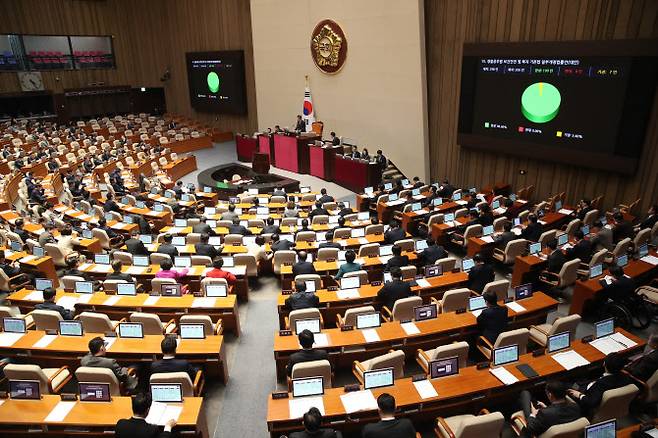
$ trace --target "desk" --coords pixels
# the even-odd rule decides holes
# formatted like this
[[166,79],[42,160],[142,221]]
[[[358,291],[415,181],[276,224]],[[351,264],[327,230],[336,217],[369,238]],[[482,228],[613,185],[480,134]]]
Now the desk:
[[22,268],[27,268],[28,271],[36,271],[41,273],[44,277],[53,281],[53,284],[57,284],[59,280],[57,276],[56,269],[53,261],[50,256],[46,256],[39,258],[33,256],[24,251],[18,252],[12,252],[8,249],[4,249],[5,257],[12,262],[18,260]]
[[[45,422],[48,415],[61,400],[59,395],[45,395],[39,400],[5,400],[0,407],[0,435],[5,436],[27,436],[37,434],[53,434],[69,436],[102,437],[113,436],[114,428],[119,419],[132,417],[131,397],[119,396],[113,396],[110,403],[81,402],[77,401],[72,409],[61,422]],[[187,437],[190,433],[197,437],[204,438],[208,437],[207,424],[203,407],[203,397],[185,397],[182,404],[183,409],[177,421],[176,431],[185,432]]]
[[172,152],[181,153],[190,152],[196,150],[208,148],[212,148],[212,140],[210,136],[204,135],[197,137],[191,137],[183,140],[177,141],[173,141],[162,146],[170,148]]
[[258,134],[258,145],[257,149],[259,153],[267,154],[270,158],[270,163],[273,164],[275,159],[275,155],[274,142],[273,135],[263,134]]
[[196,157],[193,155],[189,155],[185,157],[172,162],[167,163],[166,165],[162,166],[162,170],[166,172],[170,178],[174,181],[179,180],[183,176],[188,174],[196,170],[197,166]]
[[366,187],[372,186],[377,187],[381,180],[381,169],[378,164],[369,162],[364,160],[347,158],[343,155],[336,154],[334,162],[334,182],[346,188],[355,192],[361,192]]
[[327,147],[311,144],[309,147],[310,173],[311,175],[330,181],[334,179],[335,158],[337,151],[342,149],[341,147],[327,146]]
[[305,174],[309,174],[309,149],[308,144],[320,139],[319,136],[313,133],[309,133],[298,136],[292,136],[277,134],[274,135],[274,162],[276,167],[294,172]]
[[258,147],[258,141],[256,138],[245,135],[239,135],[239,134],[235,136],[236,149],[238,160],[243,162],[247,162],[251,163],[253,156]]
[[[550,379],[573,378],[601,368],[605,356],[591,345],[582,343],[578,340],[572,343],[572,349],[589,361],[590,365],[567,371],[549,355],[534,357],[530,353],[520,357],[520,362],[530,365],[539,375],[530,379],[523,376],[513,364],[504,367],[520,381],[507,387],[490,373],[488,369],[478,370],[474,365],[460,370],[459,374],[430,381],[439,395],[435,398],[422,399],[415,388],[411,378],[403,378],[396,381],[394,386],[371,390],[375,398],[385,392],[394,395],[400,416],[416,420],[430,420],[440,415],[444,417],[466,412],[475,412],[482,408],[488,408],[492,411],[497,411],[501,402],[511,402],[517,398],[519,391],[524,389],[533,390]],[[363,424],[380,421],[376,411],[362,411],[348,414],[339,396],[345,394],[343,388],[326,389],[322,397],[325,413],[324,418],[327,423],[347,429],[354,430],[362,429]],[[273,399],[268,396],[268,412],[267,417],[268,429],[272,437],[276,437],[302,428],[300,418],[290,419],[289,399]],[[641,351],[646,343],[641,339],[620,329],[616,329],[639,344],[621,354],[628,355]]]
[[[74,369],[79,366],[81,357],[88,353],[88,342],[100,334],[92,333],[86,333],[82,336],[57,336],[47,347],[40,348],[33,345],[46,335],[44,331],[34,330],[29,330],[11,346],[0,347],[0,355],[16,359],[20,362],[34,363],[44,367],[52,365],[57,367],[67,365]],[[224,340],[222,335],[207,336],[204,340],[192,340],[188,339],[180,340],[176,353],[177,357],[184,358],[203,367],[206,377],[219,377],[224,384],[228,381],[228,372]],[[107,357],[114,358],[123,366],[140,362],[149,363],[161,357],[161,347],[162,335],[146,335],[141,339],[117,338],[107,350]]]
[[[391,349],[402,349],[409,355],[413,355],[418,348],[428,349],[454,341],[474,337],[477,332],[477,322],[475,316],[469,312],[458,314],[451,312],[441,314],[435,319],[415,323],[420,332],[409,336],[398,321],[386,322],[376,329],[381,341],[367,344],[361,330],[342,331],[338,328],[326,329],[321,332],[327,336],[328,345],[320,347],[329,351],[329,359],[335,367],[349,367],[354,360],[365,360],[387,352]],[[530,298],[518,301],[527,310],[518,314],[509,308],[509,330],[545,322],[547,314],[557,308],[557,301],[541,292],[537,292]],[[283,378],[290,355],[300,349],[297,336],[281,336],[276,332],[274,340],[274,355],[278,377]]]

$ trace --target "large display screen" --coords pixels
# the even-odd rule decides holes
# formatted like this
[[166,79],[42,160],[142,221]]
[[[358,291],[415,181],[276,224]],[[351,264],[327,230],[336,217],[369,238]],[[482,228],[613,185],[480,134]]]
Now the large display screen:
[[191,106],[200,111],[217,113],[246,114],[247,110],[244,74],[244,51],[231,51],[195,52],[186,54],[189,90]]
[[[653,101],[658,63],[656,56],[640,56],[624,55],[622,50],[610,49],[608,55],[603,56],[588,48],[586,43],[554,43],[551,47],[546,43],[524,44],[483,44],[466,47],[462,65],[462,82],[460,103],[459,142],[462,146],[482,149],[628,173],[633,171],[640,156]],[[543,52],[542,47],[550,48]]]

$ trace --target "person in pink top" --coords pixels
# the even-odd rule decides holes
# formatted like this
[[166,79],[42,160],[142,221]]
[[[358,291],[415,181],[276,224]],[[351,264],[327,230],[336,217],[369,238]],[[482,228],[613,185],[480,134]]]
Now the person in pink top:
[[[169,260],[163,260],[160,264],[161,270],[156,273],[155,276],[157,278],[168,278],[176,280],[177,282],[188,274],[189,270],[188,268],[185,268],[180,271],[173,270],[173,263]],[[186,285],[182,285],[182,290],[183,294],[187,294],[188,290]]]

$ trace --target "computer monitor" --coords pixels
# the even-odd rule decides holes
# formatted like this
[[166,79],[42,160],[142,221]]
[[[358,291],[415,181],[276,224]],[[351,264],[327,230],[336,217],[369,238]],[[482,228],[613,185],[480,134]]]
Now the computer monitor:
[[164,193],[164,197],[168,199],[169,199],[173,198],[175,194],[172,192],[168,190],[167,189]]
[[137,201],[135,204],[135,207],[139,209],[144,209],[146,206],[145,202],[141,201]]
[[442,266],[440,265],[429,265],[424,267],[424,276],[427,277],[434,277],[442,275]]
[[418,211],[422,209],[422,205],[420,202],[416,202],[412,204],[411,205],[411,211],[416,212],[414,211]]
[[257,207],[256,212],[257,215],[269,215],[269,208],[267,207]]
[[63,336],[83,336],[83,329],[81,321],[75,320],[67,321],[59,321],[59,334]]
[[206,297],[227,297],[228,293],[226,285],[222,284],[209,284],[205,286],[205,293]]
[[223,261],[223,266],[224,268],[229,267],[234,267],[234,261],[233,257],[222,257]]
[[95,383],[79,382],[79,386],[80,402],[111,402],[110,389],[110,383]]
[[114,220],[114,216],[110,213],[106,213],[104,216],[105,220],[109,222],[110,221]]
[[595,323],[595,337],[596,339],[604,337],[610,335],[614,333],[614,318],[610,318]]
[[365,237],[365,229],[363,228],[355,228],[351,229],[351,237],[354,238],[358,238]]
[[533,292],[531,283],[526,283],[528,284],[523,284],[518,286],[514,288],[515,296],[515,300],[520,300],[522,299],[531,297]]
[[370,216],[369,217],[369,212],[365,211],[367,212],[359,212],[357,215],[357,219],[360,221],[365,221],[369,220]]
[[151,194],[158,194],[159,192],[159,188],[157,187],[152,187],[150,191]]
[[602,275],[603,271],[603,264],[596,264],[590,268],[589,278],[591,279],[596,277]]
[[110,254],[95,254],[94,257],[94,262],[97,264],[109,265],[110,263]]
[[268,204],[269,204],[269,198],[267,197],[257,197],[259,205]]
[[298,378],[292,379],[292,396],[296,397],[315,396],[324,394],[324,386],[323,377],[317,376],[318,377]]
[[409,180],[407,179],[403,179],[402,181],[401,179],[401,183],[404,187],[405,186],[409,185]]
[[513,226],[519,226],[521,223],[521,218],[516,217],[518,218],[513,218]]
[[561,233],[563,234],[559,234],[557,237],[558,246],[562,246],[568,243],[569,237],[570,236],[566,233]]
[[52,280],[48,279],[41,278],[37,278],[36,280],[35,278],[35,286],[36,290],[42,291],[48,288],[52,287]]
[[164,207],[163,204],[161,204],[157,203],[159,204],[154,204],[154,206],[153,210],[156,212],[162,212],[164,211]]
[[90,294],[94,292],[93,282],[83,281],[76,281],[75,284],[74,291],[77,293],[81,293]]
[[492,202],[492,209],[496,210],[497,209],[500,207],[500,201],[498,200],[496,200]]
[[624,254],[623,255],[619,255],[616,260],[616,262],[617,266],[621,267],[625,267],[628,263],[628,255]]
[[363,373],[364,383],[364,390],[370,389],[390,386],[394,385],[394,368],[384,368],[371,371],[367,371]]
[[486,302],[483,296],[475,296],[477,297],[473,297],[469,298],[468,307],[469,305],[469,311],[473,312],[482,309],[486,307]]
[[136,285],[133,283],[117,283],[117,295],[124,296],[132,296],[136,295]]
[[392,255],[392,251],[393,245],[383,245],[385,246],[380,246],[380,256],[390,256]]
[[488,236],[494,233],[494,227],[493,225],[489,225],[484,227],[483,228],[483,236]]
[[145,244],[152,244],[153,242],[153,236],[151,235],[140,235],[139,238],[140,241]]
[[455,219],[455,214],[453,213],[448,213],[444,215],[444,222],[453,222]]
[[493,354],[493,365],[498,366],[513,362],[518,361],[519,353],[519,349],[517,344],[512,345],[494,349]]
[[162,284],[161,287],[161,295],[164,296],[174,297],[178,297],[182,296],[181,284]]
[[212,193],[212,187],[207,187],[207,186],[203,188],[203,193]]
[[[208,219],[207,218],[206,223],[209,227],[213,228],[213,229],[217,227],[217,221],[212,219]],[[215,237],[219,237],[217,236],[212,236]]]
[[443,201],[443,199],[439,197],[438,198],[434,198],[432,201],[433,206],[438,206],[442,205]]
[[175,227],[187,227],[187,219],[175,219],[174,222]]
[[570,337],[570,332],[562,332],[554,335],[548,336],[547,345],[547,349],[549,353],[552,353],[566,349],[570,347],[571,340]]
[[428,247],[427,241],[422,239],[420,240],[416,240],[415,243],[415,250],[418,251],[422,251]]
[[191,201],[192,198],[191,197],[189,194],[182,194],[181,197],[181,201],[186,202]]
[[456,356],[452,357],[434,360],[429,362],[430,378],[433,379],[444,377],[460,373],[459,372],[459,358]]
[[40,391],[40,386],[38,381],[28,380],[9,380],[9,398],[13,399],[28,400],[38,400],[41,398]]
[[171,383],[155,384],[151,383],[150,388],[152,397],[152,401],[156,402],[169,403],[183,402],[183,397],[182,384],[178,383]]
[[517,198],[516,194],[510,194],[509,197],[510,200],[515,201],[517,200]]
[[398,194],[393,193],[395,194],[390,194],[388,200],[389,202],[393,201],[397,201],[399,197]]
[[122,197],[120,203],[125,204],[129,204],[129,200],[128,197],[124,197],[126,196]]
[[191,265],[191,259],[190,257],[180,256],[175,256],[174,259],[174,266],[180,268],[189,268]]
[[149,258],[148,256],[137,255],[133,255],[133,265],[139,267],[146,267],[150,265]]
[[414,307],[414,321],[422,321],[430,319],[434,319],[437,318],[437,304],[431,304],[427,305],[418,306]]
[[538,254],[541,250],[541,243],[530,243],[529,246],[529,254],[534,255],[534,254]]
[[43,257],[45,254],[44,248],[40,246],[36,246],[36,244],[33,248],[32,254],[36,257]]
[[93,238],[93,234],[91,230],[87,229],[83,229],[82,232],[82,238],[87,239],[91,239]]
[[129,215],[125,215],[123,218],[123,222],[127,224],[133,224],[134,222],[134,221],[133,217]]
[[26,321],[21,318],[16,318],[4,317],[3,320],[3,331],[6,333],[26,333]]
[[589,226],[586,225],[582,227],[581,226],[581,230],[586,237],[588,235],[590,230]]
[[205,207],[204,210],[204,215],[215,215],[216,213],[216,208],[214,207]]
[[369,195],[373,193],[374,191],[373,187],[371,186],[369,187],[365,187],[364,190],[364,194],[368,194]]
[[308,330],[315,334],[321,332],[321,323],[319,318],[309,318],[307,319],[299,319],[295,320],[295,333],[298,334],[304,330]]
[[584,438],[614,438],[617,436],[616,431],[616,419],[612,419],[610,420],[590,425],[585,428],[585,433]]
[[392,183],[389,182],[384,184],[384,190],[391,190],[393,186]]
[[[208,243],[213,246],[220,246],[221,244],[221,237],[219,236],[210,236],[209,239]],[[209,220],[208,222],[210,222]]]
[[203,324],[191,323],[183,323],[179,325],[179,331],[181,339],[205,339],[205,329]]
[[128,322],[119,323],[118,327],[118,331],[119,337],[124,338],[143,338],[144,336],[142,323]]
[[366,313],[357,315],[356,320],[356,329],[366,329],[378,327],[381,325],[380,314],[376,312],[372,312],[370,313]]
[[173,236],[172,239],[172,244],[175,246],[184,246],[186,245],[186,241],[185,236]]
[[353,276],[349,277],[342,277],[340,280],[340,288],[343,289],[354,289],[359,287],[360,285],[360,277],[358,276]]
[[462,259],[462,271],[467,272],[474,267],[475,263],[473,259],[469,258],[466,258]]
[[452,195],[452,198],[454,201],[461,200],[462,196],[461,192],[457,192]]
[[562,202],[559,200],[555,202],[555,211],[560,211],[558,210],[562,209]]
[[315,292],[316,290],[316,284],[315,280],[307,280],[303,283],[305,283],[307,293],[308,292]]
[[311,189],[309,186],[300,186],[300,193],[310,193]]
[[638,249],[638,256],[640,257],[644,257],[648,255],[648,245],[649,244],[645,243],[641,245],[640,245]]

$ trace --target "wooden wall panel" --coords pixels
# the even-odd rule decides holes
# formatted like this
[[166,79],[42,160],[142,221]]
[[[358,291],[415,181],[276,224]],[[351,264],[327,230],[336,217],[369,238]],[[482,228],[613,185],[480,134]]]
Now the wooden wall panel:
[[[536,196],[540,198],[563,191],[576,198],[605,195],[604,204],[606,208],[641,197],[643,210],[651,203],[658,202],[658,95],[655,99],[640,164],[635,175],[625,176],[573,166],[568,166],[462,148],[457,143],[457,131],[462,49],[464,43],[569,40],[596,40],[650,38],[658,38],[658,2],[649,0],[425,0],[430,161],[430,171],[433,180],[448,178],[463,186],[481,186],[496,181],[508,181],[516,188],[533,184],[537,187]],[[527,170],[526,175],[520,175],[519,170]]]
[[[249,1],[235,0],[1,0],[0,5],[0,33],[68,34],[91,35],[113,35],[117,69],[105,70],[43,72],[44,82],[47,89],[59,92],[66,88],[84,87],[93,82],[103,82],[107,85],[165,86],[168,110],[200,119],[221,129],[246,132],[255,130],[257,123]],[[185,51],[245,49],[245,60],[248,116],[229,116],[197,113],[190,108],[185,61]],[[20,91],[16,73],[0,73],[0,93]],[[160,79],[167,68],[171,70],[171,79],[163,84]]]

